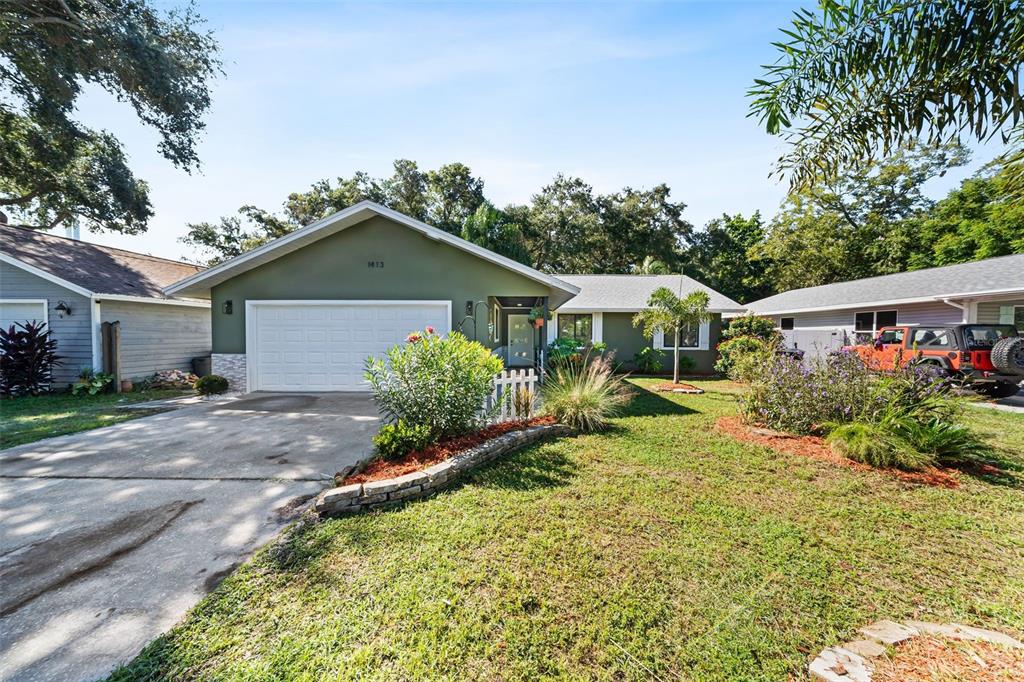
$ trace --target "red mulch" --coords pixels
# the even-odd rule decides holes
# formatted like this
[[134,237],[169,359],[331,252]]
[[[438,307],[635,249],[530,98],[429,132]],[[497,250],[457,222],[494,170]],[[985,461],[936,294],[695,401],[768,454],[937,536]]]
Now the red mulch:
[[749,426],[743,423],[740,417],[720,417],[715,424],[719,430],[740,441],[755,443],[777,451],[804,456],[816,460],[825,461],[848,468],[863,471],[877,471],[906,482],[953,489],[960,487],[960,472],[946,467],[930,467],[920,471],[907,471],[891,468],[882,469],[854,461],[833,452],[820,436],[801,436],[774,432],[770,434],[753,432]]
[[936,680],[955,680],[959,682],[1001,682],[1024,679],[1024,650],[1007,648],[983,642],[972,642],[924,637],[916,637],[898,646],[891,658],[874,659],[875,667],[872,676],[873,682],[932,682]]
[[470,434],[442,440],[421,450],[411,452],[397,460],[389,460],[379,459],[372,462],[362,472],[346,477],[343,484],[363,483],[392,478],[417,471],[450,458],[458,453],[509,432],[520,430],[537,425],[554,424],[556,420],[551,415],[524,420],[505,422],[489,426]]

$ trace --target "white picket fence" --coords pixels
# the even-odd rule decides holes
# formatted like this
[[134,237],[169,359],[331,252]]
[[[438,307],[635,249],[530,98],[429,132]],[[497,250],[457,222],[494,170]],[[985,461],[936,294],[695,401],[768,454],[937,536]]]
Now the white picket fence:
[[483,413],[489,416],[491,423],[497,423],[514,420],[526,419],[534,415],[539,404],[538,390],[539,376],[533,368],[514,370],[506,370],[494,378],[492,392],[483,407]]

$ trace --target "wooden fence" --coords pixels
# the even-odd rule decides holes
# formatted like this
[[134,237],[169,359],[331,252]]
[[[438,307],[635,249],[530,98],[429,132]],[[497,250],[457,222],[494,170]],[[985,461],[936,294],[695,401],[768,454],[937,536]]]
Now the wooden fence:
[[538,398],[539,376],[533,368],[516,370],[507,370],[494,378],[491,396],[484,402],[483,411],[492,423],[524,419],[532,417],[538,406]]

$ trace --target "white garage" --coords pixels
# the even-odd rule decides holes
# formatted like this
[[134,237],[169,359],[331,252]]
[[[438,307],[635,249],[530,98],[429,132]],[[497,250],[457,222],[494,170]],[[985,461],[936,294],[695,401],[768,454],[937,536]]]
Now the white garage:
[[315,300],[271,301],[246,301],[246,332],[248,382],[250,390],[287,392],[302,391],[366,391],[368,387],[363,377],[365,361],[369,357],[380,357],[390,346],[403,342],[410,332],[432,326],[440,335],[450,332],[451,301],[392,301],[370,300],[326,301]]

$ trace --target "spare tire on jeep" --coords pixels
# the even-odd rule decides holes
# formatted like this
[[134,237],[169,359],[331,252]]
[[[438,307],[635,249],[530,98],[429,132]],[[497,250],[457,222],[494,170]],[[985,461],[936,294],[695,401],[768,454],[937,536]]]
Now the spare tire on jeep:
[[991,353],[992,364],[999,370],[1009,374],[1024,375],[1024,337],[1007,337],[998,341],[993,347]]

